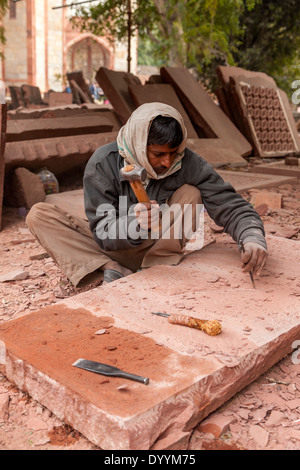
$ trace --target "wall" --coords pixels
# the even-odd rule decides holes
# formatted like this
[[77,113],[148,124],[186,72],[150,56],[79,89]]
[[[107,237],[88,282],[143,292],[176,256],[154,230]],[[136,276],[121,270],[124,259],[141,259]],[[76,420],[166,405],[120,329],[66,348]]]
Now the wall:
[[[62,80],[58,80],[58,76],[61,77],[69,71],[68,67],[72,47],[88,36],[93,38],[89,33],[82,33],[73,29],[69,21],[69,17],[74,9],[68,8],[52,9],[60,4],[63,4],[66,0],[22,0],[14,4],[16,18],[11,18],[9,10],[3,21],[5,29],[6,43],[3,49],[5,59],[0,61],[0,79],[5,80],[6,86],[13,85],[20,86],[25,83],[38,86],[42,93],[52,89],[60,92],[64,87]],[[103,65],[111,69],[121,71],[127,71],[127,48],[126,39],[123,44],[118,43],[114,49],[105,38],[95,38],[96,42],[91,48],[94,55],[90,59],[93,70],[99,66]],[[137,64],[137,42],[135,37],[132,42],[132,52],[131,71],[136,74]]]

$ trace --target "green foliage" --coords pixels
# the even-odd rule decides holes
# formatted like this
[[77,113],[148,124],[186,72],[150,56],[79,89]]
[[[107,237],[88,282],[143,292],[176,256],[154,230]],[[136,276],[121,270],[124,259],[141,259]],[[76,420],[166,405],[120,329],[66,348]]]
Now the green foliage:
[[[89,31],[96,35],[106,35],[111,42],[118,41],[123,41],[127,38],[128,30],[128,0],[107,0],[95,6],[85,7],[77,7],[76,14],[71,20],[73,24],[80,28],[81,31]],[[156,12],[151,1],[145,0],[138,0],[136,8],[131,8],[131,23],[130,28],[131,34],[135,33],[138,29],[142,35],[146,27],[150,29],[153,27],[153,22],[157,21]]]
[[[5,44],[5,29],[4,29],[2,21],[1,21],[6,13],[6,12],[8,8],[8,0],[0,0],[0,44]],[[2,56],[2,53],[0,53],[0,56]]]
[[249,14],[241,16],[241,21],[244,26],[244,39],[235,52],[234,57],[237,63],[242,67],[252,70],[262,71],[272,76],[276,81],[278,86],[290,93],[292,81],[300,77],[299,69],[300,59],[299,55],[300,45],[300,23],[299,19],[300,11],[300,7],[299,0],[287,0],[283,1],[275,0],[261,0],[253,9]]
[[299,8],[299,0],[142,0],[132,1],[131,22],[128,26],[128,0],[105,0],[95,6],[77,8],[77,13],[72,21],[83,31],[89,30],[96,35],[105,35],[113,42],[127,40],[129,28],[131,34],[139,32],[139,64],[156,65],[182,66],[193,68],[201,80],[213,90],[217,86],[215,69],[218,64],[235,65],[251,70],[263,71],[274,77],[280,87],[287,89],[293,73],[293,80],[300,78],[294,75],[300,62],[299,54],[300,46]]

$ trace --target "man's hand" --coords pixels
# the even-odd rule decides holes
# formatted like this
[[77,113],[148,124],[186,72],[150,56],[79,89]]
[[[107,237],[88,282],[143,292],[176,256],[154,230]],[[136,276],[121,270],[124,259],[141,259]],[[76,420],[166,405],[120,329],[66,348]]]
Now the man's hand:
[[259,276],[261,274],[262,270],[265,265],[267,261],[268,253],[266,249],[260,245],[256,243],[252,242],[244,243],[244,252],[242,252],[241,257],[243,263],[242,266],[243,272],[248,272],[252,271],[255,275]]
[[144,230],[151,230],[155,231],[158,230],[159,224],[160,213],[159,212],[159,204],[155,201],[151,199],[150,203],[139,203],[135,205],[134,212],[140,226]]

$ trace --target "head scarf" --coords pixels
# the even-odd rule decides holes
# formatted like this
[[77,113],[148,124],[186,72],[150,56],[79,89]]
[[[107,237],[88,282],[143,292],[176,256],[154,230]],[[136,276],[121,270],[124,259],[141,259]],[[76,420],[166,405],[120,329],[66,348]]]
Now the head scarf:
[[[181,161],[184,155],[185,143],[186,143],[187,133],[182,116],[176,109],[166,104],[158,102],[153,102],[144,104],[137,108],[132,114],[125,125],[120,130],[117,137],[118,150],[120,154],[124,159],[126,164],[134,164],[145,168],[149,178],[158,179],[165,178],[181,168]],[[149,163],[147,155],[147,142],[149,132],[153,119],[160,115],[175,118],[181,125],[183,136],[183,140],[179,147],[174,161],[171,167],[166,170],[163,174],[158,175]]]

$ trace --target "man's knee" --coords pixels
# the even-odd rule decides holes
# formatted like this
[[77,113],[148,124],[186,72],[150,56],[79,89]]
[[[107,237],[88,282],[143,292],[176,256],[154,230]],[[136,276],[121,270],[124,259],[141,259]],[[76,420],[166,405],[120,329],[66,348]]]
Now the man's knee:
[[200,191],[197,187],[187,184],[185,184],[179,188],[173,195],[170,201],[171,204],[175,203],[184,204],[202,204],[202,199]]
[[41,202],[37,203],[33,206],[32,207],[27,215],[26,219],[26,223],[29,228],[31,228],[35,226],[41,219],[45,217],[45,215],[49,210],[49,204],[44,202]]

